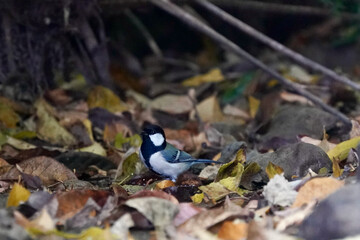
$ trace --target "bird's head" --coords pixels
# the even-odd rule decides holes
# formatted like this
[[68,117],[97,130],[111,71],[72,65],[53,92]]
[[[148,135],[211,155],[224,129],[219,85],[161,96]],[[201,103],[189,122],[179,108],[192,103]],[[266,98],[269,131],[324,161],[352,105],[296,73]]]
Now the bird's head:
[[160,126],[156,125],[148,124],[143,130],[141,134],[143,142],[146,142],[147,144],[151,144],[156,148],[165,148],[166,144],[166,139],[164,131]]

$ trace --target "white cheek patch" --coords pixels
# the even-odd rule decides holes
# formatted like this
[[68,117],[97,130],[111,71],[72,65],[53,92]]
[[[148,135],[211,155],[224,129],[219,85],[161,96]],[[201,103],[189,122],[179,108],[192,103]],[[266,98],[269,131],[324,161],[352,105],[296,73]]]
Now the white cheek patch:
[[158,133],[154,134],[149,136],[152,142],[155,146],[161,146],[164,142],[165,140],[162,134]]

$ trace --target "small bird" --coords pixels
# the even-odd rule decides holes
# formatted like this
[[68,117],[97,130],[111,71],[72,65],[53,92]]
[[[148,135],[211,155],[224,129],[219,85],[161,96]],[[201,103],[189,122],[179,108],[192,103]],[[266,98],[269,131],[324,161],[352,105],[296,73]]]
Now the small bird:
[[166,142],[166,139],[164,131],[160,126],[149,124],[143,130],[141,134],[143,141],[140,150],[140,157],[145,166],[154,172],[162,176],[169,178],[173,181],[176,181],[177,177],[182,173],[189,169],[193,165],[199,163],[220,163],[215,161],[207,159],[195,159],[189,154],[185,152],[178,149],[172,145]]

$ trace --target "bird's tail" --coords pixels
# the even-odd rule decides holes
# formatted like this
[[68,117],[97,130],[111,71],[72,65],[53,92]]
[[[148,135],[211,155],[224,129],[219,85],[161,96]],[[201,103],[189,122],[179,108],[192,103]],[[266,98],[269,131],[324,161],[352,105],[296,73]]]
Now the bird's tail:
[[224,164],[221,162],[208,159],[188,159],[190,160],[186,160],[186,162],[199,163],[211,163],[220,164]]

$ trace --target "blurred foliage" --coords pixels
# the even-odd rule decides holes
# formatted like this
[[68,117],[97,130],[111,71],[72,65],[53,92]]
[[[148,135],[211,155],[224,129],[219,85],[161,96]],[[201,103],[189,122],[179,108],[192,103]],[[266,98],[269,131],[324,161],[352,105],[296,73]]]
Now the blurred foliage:
[[341,0],[321,0],[322,3],[331,8],[334,12],[335,13],[339,13],[340,11],[344,11],[354,13],[359,13],[360,7],[360,2],[355,0],[345,0],[347,1]]

